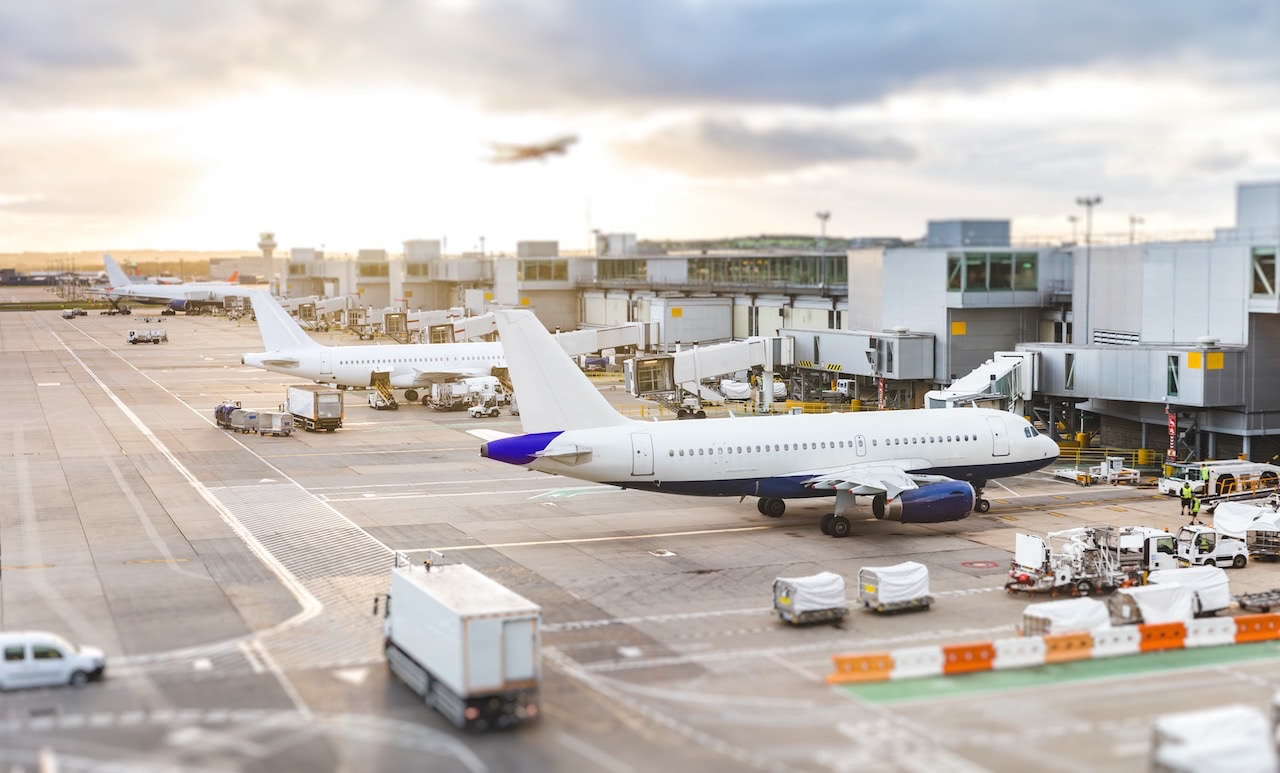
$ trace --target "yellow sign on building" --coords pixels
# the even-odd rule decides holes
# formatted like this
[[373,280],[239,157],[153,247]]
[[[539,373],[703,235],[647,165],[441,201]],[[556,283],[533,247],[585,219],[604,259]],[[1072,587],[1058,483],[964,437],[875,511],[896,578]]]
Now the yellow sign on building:
[[676,318],[682,317],[682,307],[671,307],[671,317]]
[[964,321],[953,321],[951,324],[951,336],[962,336],[966,335],[967,329],[967,323]]

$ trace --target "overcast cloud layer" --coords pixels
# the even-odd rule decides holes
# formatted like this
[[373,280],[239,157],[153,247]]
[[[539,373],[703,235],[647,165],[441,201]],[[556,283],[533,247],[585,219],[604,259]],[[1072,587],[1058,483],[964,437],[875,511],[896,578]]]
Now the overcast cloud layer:
[[[1047,186],[1083,185],[1157,196],[1171,180],[1221,191],[1228,180],[1280,174],[1280,142],[1273,102],[1280,89],[1280,4],[1270,0],[1043,4],[1011,0],[872,3],[745,0],[652,0],[648,2],[449,0],[362,0],[358,2],[110,0],[51,0],[0,6],[0,100],[8,119],[0,129],[0,210],[24,220],[4,222],[12,249],[17,225],[52,216],[68,230],[112,218],[134,223],[139,239],[158,232],[142,225],[151,210],[182,219],[182,204],[231,181],[233,161],[247,147],[288,162],[296,144],[284,139],[276,150],[254,136],[235,147],[200,131],[182,112],[278,91],[313,95],[315,113],[260,116],[324,133],[329,94],[393,90],[408,96],[368,123],[408,121],[417,98],[448,101],[460,112],[429,112],[432,123],[500,127],[509,123],[581,130],[593,170],[566,168],[607,213],[606,180],[626,180],[627,169],[685,178],[709,205],[728,206],[729,188],[698,189],[700,182],[736,183],[767,175],[775,198],[758,206],[776,211],[788,197],[786,176],[823,175],[826,201],[795,198],[793,219],[819,205],[839,210],[847,177],[872,169],[918,186],[1005,178],[1014,194],[986,215],[1047,217],[1040,203],[1071,196]],[[322,146],[336,158],[386,140],[357,134],[337,133]],[[615,225],[656,237],[679,220],[646,217]],[[435,163],[426,131],[400,155]],[[378,170],[370,163],[358,187],[379,187]],[[702,215],[699,222],[732,232],[732,220]],[[1110,84],[1128,84],[1132,98],[1115,100]],[[912,211],[912,221],[961,213]],[[1029,196],[1037,174],[1046,188]],[[985,199],[970,195],[956,209]]]

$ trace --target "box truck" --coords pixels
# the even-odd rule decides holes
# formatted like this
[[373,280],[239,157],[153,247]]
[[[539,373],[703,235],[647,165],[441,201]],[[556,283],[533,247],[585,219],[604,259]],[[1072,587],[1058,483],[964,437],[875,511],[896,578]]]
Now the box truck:
[[331,432],[342,426],[344,405],[342,392],[320,385],[288,386],[286,404],[288,412],[293,416],[294,424],[308,431],[326,430]]

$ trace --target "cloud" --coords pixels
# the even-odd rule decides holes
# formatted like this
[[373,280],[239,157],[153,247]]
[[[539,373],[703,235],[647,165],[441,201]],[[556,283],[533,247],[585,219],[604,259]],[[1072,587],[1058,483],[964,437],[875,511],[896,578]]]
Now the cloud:
[[1087,0],[1073,3],[1028,5],[1017,0],[992,0],[980,4],[943,0],[882,4],[824,0],[765,2],[758,0],[657,0],[640,3],[603,3],[592,0],[477,0],[446,3],[366,0],[330,4],[323,13],[304,0],[226,0],[216,3],[173,3],[168,0],[49,0],[43,3],[15,3],[0,12],[0,100],[29,103],[79,100],[88,103],[159,104],[256,87],[264,83],[313,84],[405,83],[467,98],[494,110],[559,110],[680,103],[791,104],[825,107],[862,103],[917,86],[943,83],[973,85],[1072,69],[1137,67],[1204,78],[1229,69],[1231,78],[1274,77],[1280,64],[1271,52],[1280,32],[1280,7],[1268,0],[1223,0],[1217,3]]
[[728,177],[798,171],[818,165],[883,160],[902,162],[913,160],[915,152],[908,144],[892,139],[866,139],[849,132],[832,129],[780,128],[756,129],[736,121],[705,119],[660,130],[639,141],[615,144],[615,149],[621,157],[632,163],[677,171],[695,176]]

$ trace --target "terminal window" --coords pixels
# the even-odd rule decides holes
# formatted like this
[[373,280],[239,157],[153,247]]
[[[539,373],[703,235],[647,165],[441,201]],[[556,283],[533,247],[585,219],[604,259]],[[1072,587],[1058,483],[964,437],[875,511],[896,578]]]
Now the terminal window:
[[1253,296],[1263,296],[1276,297],[1277,293],[1276,270],[1276,248],[1272,247],[1253,248],[1252,263],[1253,263],[1252,292]]
[[1167,396],[1178,396],[1179,392],[1179,354],[1168,355],[1167,362]]

